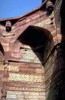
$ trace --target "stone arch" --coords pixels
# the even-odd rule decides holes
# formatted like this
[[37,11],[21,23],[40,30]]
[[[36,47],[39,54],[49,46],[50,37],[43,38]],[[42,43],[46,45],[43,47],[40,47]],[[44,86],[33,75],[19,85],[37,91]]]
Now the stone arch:
[[50,51],[51,53],[51,49],[53,44],[53,37],[50,32],[46,29],[40,27],[34,26],[28,26],[22,34],[21,32],[21,34],[17,39],[14,44],[14,47],[17,47],[18,49],[19,50],[21,46],[21,44],[29,45],[32,49],[34,53],[35,53],[42,63],[44,62],[47,57],[49,53]]
[[[46,97],[44,97],[45,93],[45,87],[44,89],[45,85],[45,79],[44,81],[45,77],[44,73],[45,69],[44,66],[42,67],[44,61],[42,60],[45,60],[47,56],[50,51],[53,41],[53,38],[49,31],[45,29],[39,27],[33,26],[29,26],[29,28],[28,26],[22,34],[21,32],[21,34],[17,39],[13,45],[12,49],[13,48],[14,48],[13,51],[15,51],[15,59],[18,54],[19,50],[21,50],[22,56],[20,60],[19,58],[19,61],[24,63],[21,64],[21,68],[23,65],[24,71],[24,73],[22,69],[22,72],[25,74],[23,74],[24,76],[27,72],[27,76],[28,75],[30,76],[31,74],[34,78],[33,78],[34,80],[32,80],[31,81],[32,84],[30,85],[32,86],[34,90],[32,90],[32,91],[35,91],[37,93],[38,97],[37,97],[38,99],[41,98],[41,96],[39,96],[39,92],[40,94],[42,93],[42,99]],[[23,92],[21,93],[27,98],[29,98],[30,92],[32,97],[32,94],[31,90],[25,90],[27,89],[26,88],[28,89],[29,87],[29,85],[27,88],[27,85],[25,86],[24,87],[24,91],[27,91],[29,92],[29,95],[28,95]],[[36,82],[37,84],[38,82],[38,87],[36,86],[34,81],[35,80]],[[28,55],[28,57],[28,60],[31,62],[26,62],[27,58]],[[37,63],[36,61],[37,57],[40,61],[39,63],[37,59]],[[33,98],[35,99],[36,94],[35,93]],[[35,79],[35,74],[38,78],[37,80],[37,78]],[[26,82],[24,83],[26,84],[30,83],[28,82],[30,81]],[[34,60],[33,57],[32,58],[33,54],[33,52],[34,54]],[[31,52],[29,57],[28,54],[30,53],[28,52]],[[26,61],[21,61],[22,58],[24,60]],[[28,53],[26,56],[26,52]],[[35,60],[35,56],[36,54],[36,58]],[[39,77],[40,75],[41,77],[41,78]],[[40,63],[41,61],[41,65]],[[31,48],[28,48],[29,47]],[[32,54],[32,57],[31,55]],[[18,59],[17,60],[18,62]]]

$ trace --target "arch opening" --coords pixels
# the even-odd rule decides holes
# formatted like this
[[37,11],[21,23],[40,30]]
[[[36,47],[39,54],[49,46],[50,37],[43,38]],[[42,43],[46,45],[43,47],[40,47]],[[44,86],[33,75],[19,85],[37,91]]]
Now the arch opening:
[[[52,36],[50,32],[45,29],[39,27],[33,26],[29,26],[18,38],[17,40],[21,43],[25,45],[26,45],[30,46],[32,50],[41,62],[42,64],[44,62],[48,54],[51,47],[52,41]],[[19,48],[22,49],[22,47]]]

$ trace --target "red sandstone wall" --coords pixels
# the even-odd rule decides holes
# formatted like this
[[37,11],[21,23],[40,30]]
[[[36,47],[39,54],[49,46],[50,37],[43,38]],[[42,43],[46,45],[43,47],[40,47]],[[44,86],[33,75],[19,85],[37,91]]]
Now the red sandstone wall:
[[[53,12],[50,16],[47,16],[46,12],[44,11],[44,12],[40,10],[37,11],[17,20],[9,20],[14,23],[11,27],[12,28],[10,32],[7,32],[6,29],[5,25],[3,23],[3,21],[1,21],[0,26],[0,42],[3,47],[4,53],[4,60],[9,60],[9,63],[4,65],[1,64],[0,67],[0,78],[1,76],[0,83],[0,98],[6,98],[8,100],[25,100],[23,99],[30,100],[46,100],[45,97],[45,93],[48,95],[47,93],[50,85],[51,79],[47,77],[49,77],[52,76],[53,70],[52,68],[54,68],[53,65],[54,60],[55,62],[55,58],[54,58],[56,51],[54,54],[48,61],[44,69],[44,66],[40,60],[37,56],[29,46],[30,45],[26,46],[22,45],[18,39],[18,38],[24,31],[28,29],[29,26],[35,26],[43,28],[49,31],[48,36],[52,35],[52,41],[50,51],[46,57],[50,54],[51,51],[54,46],[55,43],[56,45],[58,41],[57,38],[55,23],[54,14]],[[48,49],[46,46],[45,54],[47,54]],[[61,40],[61,36],[58,35],[59,39],[60,42]],[[24,48],[20,52],[20,47]],[[5,23],[6,23],[6,19],[4,22]],[[52,60],[53,58],[53,62]],[[2,96],[3,95],[5,96]]]

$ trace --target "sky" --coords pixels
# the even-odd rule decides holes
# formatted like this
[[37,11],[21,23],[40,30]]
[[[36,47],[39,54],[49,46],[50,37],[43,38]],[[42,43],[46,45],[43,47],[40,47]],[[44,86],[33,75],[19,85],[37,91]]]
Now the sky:
[[41,5],[41,0],[0,0],[0,18],[7,18],[11,17],[20,16],[26,13],[27,12],[32,10]]

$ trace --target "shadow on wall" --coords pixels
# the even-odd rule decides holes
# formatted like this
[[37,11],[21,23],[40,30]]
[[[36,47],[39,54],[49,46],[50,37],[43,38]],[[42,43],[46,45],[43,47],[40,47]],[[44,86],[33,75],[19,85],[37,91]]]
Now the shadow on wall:
[[[49,67],[51,65],[51,70],[53,66],[53,71],[49,71],[49,72],[48,76],[51,72],[51,76],[47,81],[49,82],[45,84],[47,84],[47,87],[49,83],[50,85],[50,87],[46,89],[48,89],[46,92],[46,98],[47,96],[46,100],[65,100],[65,14],[64,16],[65,12],[64,8],[65,4],[64,6],[64,0],[63,0],[60,12],[61,18],[61,29],[62,39],[61,43],[56,46],[53,53],[51,55],[51,59],[52,59],[54,60],[49,60],[48,62],[47,63]],[[49,64],[49,61],[50,61],[51,64]]]
[[[29,26],[21,35],[18,39],[21,43],[25,44],[30,46],[33,51],[38,58],[42,64],[43,66],[43,63],[46,58],[48,54],[47,54],[49,51],[48,47],[49,48],[50,48],[52,39],[52,37],[50,33],[50,32],[45,29],[39,27],[33,26]],[[46,56],[44,52],[48,52],[46,54]],[[47,48],[47,49],[46,50],[46,48]]]
[[0,43],[0,63],[3,64],[4,58],[4,50],[2,45]]

